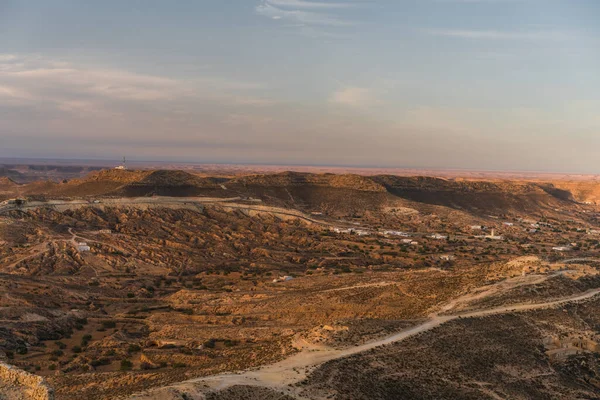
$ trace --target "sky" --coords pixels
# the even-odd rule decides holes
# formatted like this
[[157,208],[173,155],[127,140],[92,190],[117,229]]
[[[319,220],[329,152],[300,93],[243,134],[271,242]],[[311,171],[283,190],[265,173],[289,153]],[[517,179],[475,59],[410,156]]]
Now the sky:
[[163,0],[0,0],[0,157],[116,159],[218,163],[357,166],[600,173],[597,155],[600,137],[600,0]]

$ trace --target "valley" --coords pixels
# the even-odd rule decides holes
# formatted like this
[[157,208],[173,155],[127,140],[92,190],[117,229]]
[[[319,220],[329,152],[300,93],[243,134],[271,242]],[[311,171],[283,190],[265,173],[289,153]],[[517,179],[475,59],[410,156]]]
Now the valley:
[[[527,398],[525,387],[551,397],[592,398],[598,392],[595,342],[600,334],[592,312],[600,291],[600,227],[596,205],[547,188],[549,183],[458,181],[432,178],[291,173],[212,178],[181,171],[106,170],[66,182],[3,183],[0,212],[0,361],[42,378],[58,399],[190,399],[295,398],[299,399],[402,398]],[[525,365],[535,365],[547,379],[533,384],[521,373],[519,386],[507,385],[507,371],[517,371]],[[501,370],[467,362],[493,351],[509,352]],[[545,345],[547,338],[586,338],[585,349],[565,340],[565,352]],[[452,370],[455,383],[430,382],[431,376]],[[479,332],[496,330],[507,325],[497,344]],[[370,381],[361,381],[358,367],[372,370]],[[10,391],[28,400],[27,388],[10,387]],[[455,354],[438,350],[451,339]],[[567,371],[584,379],[580,384],[566,378]],[[561,325],[561,315],[578,323]],[[585,368],[573,362],[585,358]],[[461,353],[480,352],[464,359]],[[354,379],[334,378],[342,374]]]

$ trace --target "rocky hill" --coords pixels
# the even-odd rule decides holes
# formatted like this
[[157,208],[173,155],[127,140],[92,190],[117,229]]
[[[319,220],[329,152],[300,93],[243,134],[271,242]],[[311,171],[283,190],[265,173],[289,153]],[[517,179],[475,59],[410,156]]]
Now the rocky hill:
[[489,212],[524,211],[529,212],[560,207],[563,202],[570,200],[569,196],[564,193],[547,189],[547,185],[523,182],[503,181],[488,182],[484,181],[453,180],[425,177],[402,177],[385,175],[373,177],[373,180],[384,186],[389,193],[402,198],[418,202],[438,205],[475,212],[480,211]]
[[403,177],[390,175],[366,176],[347,174],[342,175],[286,172],[276,174],[252,175],[230,178],[203,177],[185,171],[173,170],[110,170],[96,171],[84,178],[55,183],[50,181],[36,182],[18,186],[6,178],[0,184],[0,189],[7,197],[11,190],[25,196],[42,196],[59,198],[131,197],[158,196],[192,197],[199,196],[230,198],[235,197],[259,199],[267,204],[340,215],[352,214],[361,210],[379,211],[385,207],[404,206],[416,207],[437,206],[479,214],[512,213],[545,213],[571,205],[576,202],[594,202],[600,199],[600,182],[533,182],[500,180],[488,181],[423,177]]
[[287,171],[279,174],[269,175],[254,175],[233,179],[232,183],[248,186],[281,187],[313,186],[339,188],[361,191],[372,192],[385,192],[386,190],[383,186],[368,177],[358,175],[346,174],[341,175],[331,174],[318,174],[291,172]]

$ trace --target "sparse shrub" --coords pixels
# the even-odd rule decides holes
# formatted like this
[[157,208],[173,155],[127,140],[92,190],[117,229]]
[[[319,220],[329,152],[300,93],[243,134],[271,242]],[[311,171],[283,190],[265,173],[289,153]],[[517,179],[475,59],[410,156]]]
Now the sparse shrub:
[[135,294],[131,292],[128,292],[127,295],[128,298],[134,298],[135,296]]
[[187,364],[180,362],[176,362],[172,364],[172,367],[175,368],[183,368],[187,367]]
[[90,364],[92,367],[96,367],[104,365],[109,365],[111,362],[112,361],[108,358],[103,357],[103,358],[91,360]]
[[145,370],[150,370],[156,368],[155,366],[147,362],[142,362],[140,365],[140,369]]
[[103,320],[102,325],[105,329],[116,328],[116,322],[114,321],[104,321]]
[[138,352],[142,349],[141,348],[139,345],[135,344],[130,344],[128,348],[128,352],[131,353]]
[[51,352],[53,353],[50,353],[54,356],[59,357],[64,355],[64,352],[62,350],[58,349]]
[[59,348],[60,349],[64,349],[68,346],[66,344],[60,341],[56,341],[55,343]]
[[78,354],[76,353],[81,353],[82,349],[80,346],[75,346],[72,348],[72,352]]
[[50,364],[52,365],[49,365],[48,369],[52,371],[56,370],[57,368],[58,367],[54,364]]
[[121,361],[120,365],[120,369],[123,371],[127,371],[132,369],[133,365],[133,363],[129,360],[125,359]]

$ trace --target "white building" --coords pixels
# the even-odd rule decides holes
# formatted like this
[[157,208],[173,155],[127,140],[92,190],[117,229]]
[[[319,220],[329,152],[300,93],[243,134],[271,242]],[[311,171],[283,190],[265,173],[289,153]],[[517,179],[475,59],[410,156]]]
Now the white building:
[[492,229],[491,234],[485,236],[486,239],[495,240],[504,240],[504,237],[500,235],[495,235],[495,231],[496,230]]
[[273,279],[272,283],[284,282],[289,281],[295,279],[291,276],[283,276]]
[[390,230],[386,230],[382,233],[385,235],[398,236],[404,237],[408,237],[409,236],[407,233],[399,231]]
[[445,235],[443,235],[436,233],[431,235],[430,238],[438,240],[445,240],[449,237]]
[[80,242],[79,244],[78,242],[77,248],[79,252],[88,252],[91,250],[90,246],[86,245],[88,244],[84,242]]

